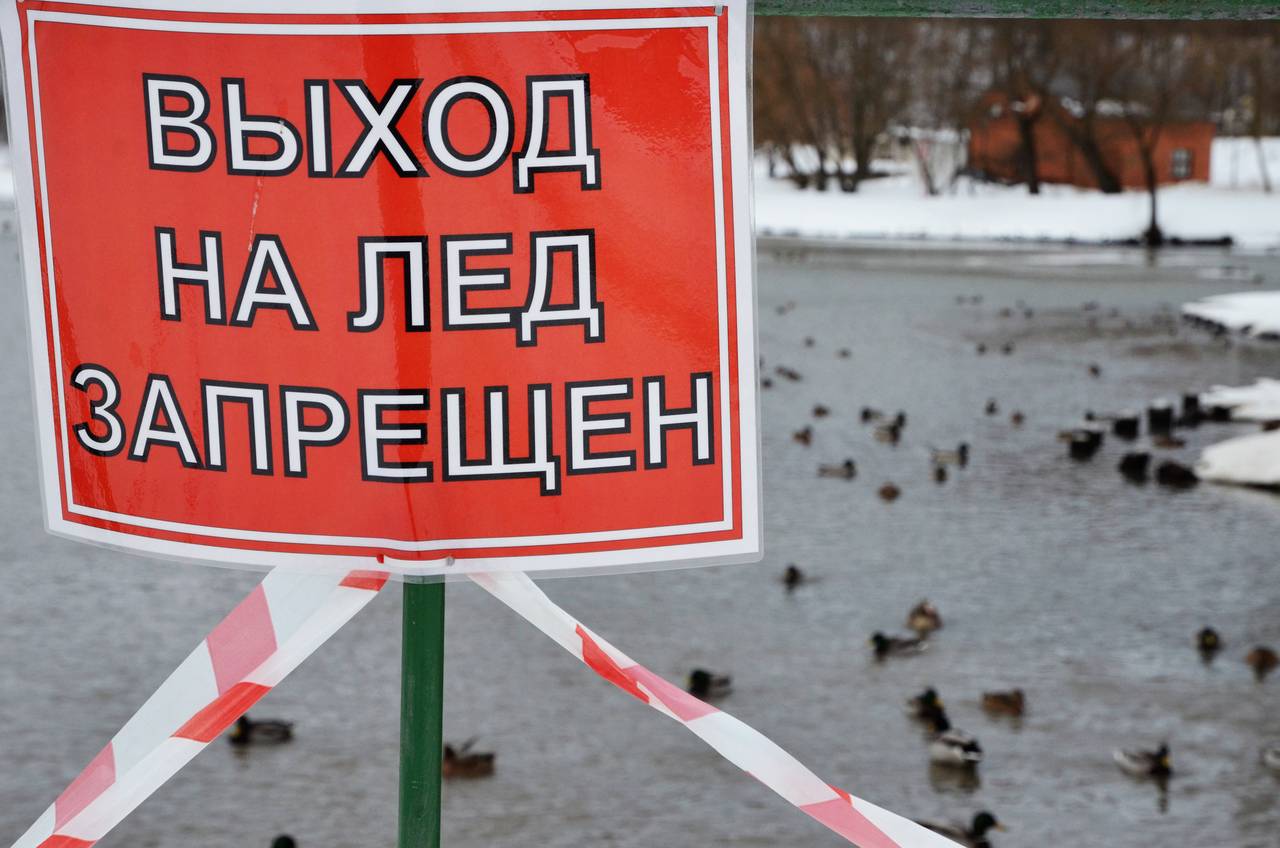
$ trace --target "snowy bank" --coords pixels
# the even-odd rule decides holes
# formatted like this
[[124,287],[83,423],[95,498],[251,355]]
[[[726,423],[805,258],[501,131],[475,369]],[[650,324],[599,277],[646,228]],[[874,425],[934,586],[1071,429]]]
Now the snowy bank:
[[[1113,242],[1137,237],[1148,227],[1149,199],[1144,191],[1132,191],[1110,195],[1063,185],[1044,185],[1039,196],[1030,195],[1024,186],[1004,186],[962,179],[938,196],[929,197],[913,167],[904,163],[875,163],[892,175],[863,182],[857,192],[801,190],[785,179],[770,178],[763,163],[756,163],[756,227],[759,234],[820,239],[918,239],[1000,241]],[[1159,220],[1167,236],[1189,240],[1211,240],[1230,237],[1236,245],[1251,248],[1280,247],[1280,193],[1263,193],[1257,146],[1251,139],[1224,138],[1213,141],[1210,184],[1184,183],[1159,190]],[[1280,187],[1280,138],[1268,138],[1262,146],[1272,181]]]
[[1252,434],[1227,440],[1206,448],[1195,468],[1198,477],[1212,482],[1272,488],[1280,488],[1280,430]]
[[1194,322],[1199,322],[1218,330],[1271,341],[1280,340],[1280,292],[1274,291],[1245,292],[1215,295],[1182,305],[1183,316]]
[[1227,407],[1231,409],[1232,420],[1261,422],[1280,420],[1280,379],[1261,378],[1251,386],[1238,387],[1216,386],[1211,390],[1200,395],[1201,407],[1207,409],[1217,406]]

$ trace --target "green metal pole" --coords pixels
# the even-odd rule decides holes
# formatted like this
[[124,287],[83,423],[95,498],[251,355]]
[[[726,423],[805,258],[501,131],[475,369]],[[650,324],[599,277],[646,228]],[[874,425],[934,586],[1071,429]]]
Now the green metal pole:
[[414,583],[405,581],[403,591],[402,674],[401,708],[399,848],[439,848],[440,844],[445,583]]

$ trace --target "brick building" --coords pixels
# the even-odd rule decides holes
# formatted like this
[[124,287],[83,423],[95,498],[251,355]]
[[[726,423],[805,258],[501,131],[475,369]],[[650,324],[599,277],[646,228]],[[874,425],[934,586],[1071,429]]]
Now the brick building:
[[[1067,128],[1079,127],[1081,120],[1058,100],[1040,102],[1035,98],[1015,102],[1001,93],[990,93],[983,99],[978,115],[969,124],[968,163],[972,172],[1000,182],[1025,182],[1025,171],[1019,113],[1031,114],[1037,173],[1041,182],[1067,184],[1088,188],[1099,188],[1096,174],[1078,145],[1073,142]],[[1156,178],[1161,185],[1186,181],[1209,182],[1210,150],[1216,128],[1209,121],[1179,121],[1166,124],[1161,130],[1155,149]],[[1101,116],[1094,118],[1096,143],[1102,160],[1123,189],[1146,189],[1142,158],[1132,131],[1121,116]]]

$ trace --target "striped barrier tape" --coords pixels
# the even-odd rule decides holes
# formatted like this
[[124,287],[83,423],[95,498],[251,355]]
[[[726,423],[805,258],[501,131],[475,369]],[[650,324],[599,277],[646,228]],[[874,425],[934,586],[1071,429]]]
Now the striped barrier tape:
[[12,848],[90,848],[325,642],[379,592],[389,576],[381,571],[358,571],[332,576],[274,570],[210,633]]
[[698,699],[640,665],[574,619],[549,599],[524,572],[470,574],[471,579],[609,682],[685,726],[725,758],[761,782],[809,816],[859,848],[955,848],[956,843],[913,822],[826,783],[767,737],[730,715]]

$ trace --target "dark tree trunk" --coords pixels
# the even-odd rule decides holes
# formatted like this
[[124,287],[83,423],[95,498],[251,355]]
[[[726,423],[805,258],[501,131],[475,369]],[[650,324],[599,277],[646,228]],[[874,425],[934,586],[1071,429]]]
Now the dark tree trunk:
[[1035,125],[1034,119],[1020,113],[1016,118],[1020,141],[1020,155],[1022,176],[1030,194],[1039,195],[1041,186],[1038,170],[1037,150],[1034,131]]
[[1158,223],[1157,195],[1158,191],[1158,185],[1156,171],[1154,163],[1154,150],[1142,150],[1144,171],[1150,202],[1149,206],[1150,210],[1149,225],[1143,236],[1143,242],[1150,247],[1161,247],[1165,241],[1164,235]]

